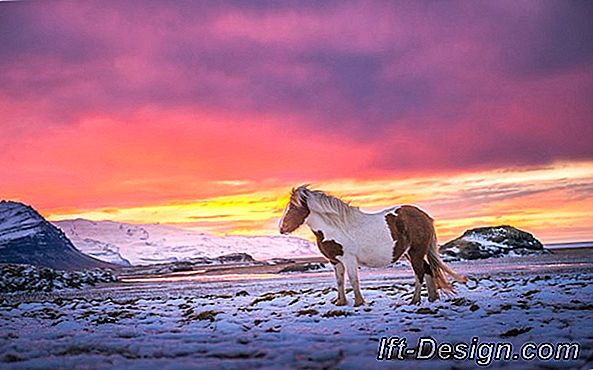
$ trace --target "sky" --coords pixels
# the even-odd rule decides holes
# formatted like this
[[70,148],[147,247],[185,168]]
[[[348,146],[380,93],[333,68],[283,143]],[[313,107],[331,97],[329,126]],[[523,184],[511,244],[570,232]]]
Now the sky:
[[[585,1],[460,1],[456,2],[246,1],[197,2],[183,1],[54,1],[0,2],[0,198],[28,202],[51,220],[74,218],[105,219],[136,223],[165,223],[216,234],[277,234],[277,224],[291,187],[308,182],[370,212],[405,202],[420,205],[435,218],[440,241],[446,241],[471,227],[510,224],[532,232],[545,243],[593,239],[593,16],[593,4]],[[305,229],[296,235],[311,237]]]

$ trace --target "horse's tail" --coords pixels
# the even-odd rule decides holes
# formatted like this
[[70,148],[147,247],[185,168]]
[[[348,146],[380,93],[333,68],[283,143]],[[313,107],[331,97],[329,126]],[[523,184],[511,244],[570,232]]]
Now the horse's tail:
[[452,293],[456,291],[447,277],[449,275],[459,282],[464,284],[467,280],[466,277],[458,274],[455,272],[442,261],[438,249],[436,234],[433,234],[433,239],[427,253],[428,264],[429,264],[434,282],[437,289],[441,289],[447,292]]

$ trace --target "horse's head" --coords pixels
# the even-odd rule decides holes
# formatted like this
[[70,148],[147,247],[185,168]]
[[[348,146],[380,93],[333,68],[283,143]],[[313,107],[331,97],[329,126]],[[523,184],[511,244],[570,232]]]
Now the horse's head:
[[291,196],[280,221],[280,234],[289,234],[303,224],[310,213],[310,210],[307,204],[307,200],[310,190],[304,185],[297,188],[293,188],[291,192]]

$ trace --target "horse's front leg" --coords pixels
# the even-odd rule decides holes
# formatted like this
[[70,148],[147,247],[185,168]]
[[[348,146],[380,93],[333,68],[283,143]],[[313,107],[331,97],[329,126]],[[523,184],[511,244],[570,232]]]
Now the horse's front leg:
[[344,264],[341,262],[337,262],[339,263],[334,264],[334,270],[336,278],[337,284],[338,294],[337,299],[333,302],[338,306],[343,306],[347,304],[347,301],[345,293],[345,280],[344,276],[345,270]]
[[364,304],[365,302],[361,292],[360,287],[358,275],[358,263],[353,259],[349,259],[344,261],[345,267],[348,274],[349,281],[353,289],[355,298],[354,307],[359,306]]

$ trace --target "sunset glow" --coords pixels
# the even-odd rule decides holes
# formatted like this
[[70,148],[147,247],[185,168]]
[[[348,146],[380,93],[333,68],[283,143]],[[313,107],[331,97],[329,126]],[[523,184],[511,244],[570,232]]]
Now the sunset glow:
[[[313,185],[340,196],[367,211],[375,211],[396,204],[412,203],[422,206],[436,218],[439,235],[443,241],[458,235],[468,228],[487,225],[510,224],[530,230],[547,242],[588,239],[593,228],[593,219],[590,212],[593,207],[590,185],[593,181],[593,163],[573,163],[523,171],[495,171],[432,177],[397,178],[376,180],[338,179]],[[290,184],[268,188],[264,191],[255,190],[257,183],[242,183],[236,185],[242,189],[254,189],[239,194],[218,196],[197,200],[164,204],[114,209],[97,209],[85,211],[49,211],[48,216],[54,220],[81,218],[96,220],[113,220],[132,223],[167,223],[215,234],[276,234],[279,217],[288,200]],[[301,229],[297,234],[310,239],[310,232]]]
[[[410,3],[371,2],[287,3],[232,3],[150,2],[55,2],[1,3],[0,12],[0,198],[27,202],[52,220],[80,218],[138,223],[164,223],[215,234],[277,234],[277,224],[292,187],[306,182],[370,211],[405,203],[418,204],[434,216],[441,243],[471,227],[508,224],[528,230],[547,243],[593,239],[593,52],[591,19],[572,2]],[[309,231],[301,229],[296,234],[310,239]]]

